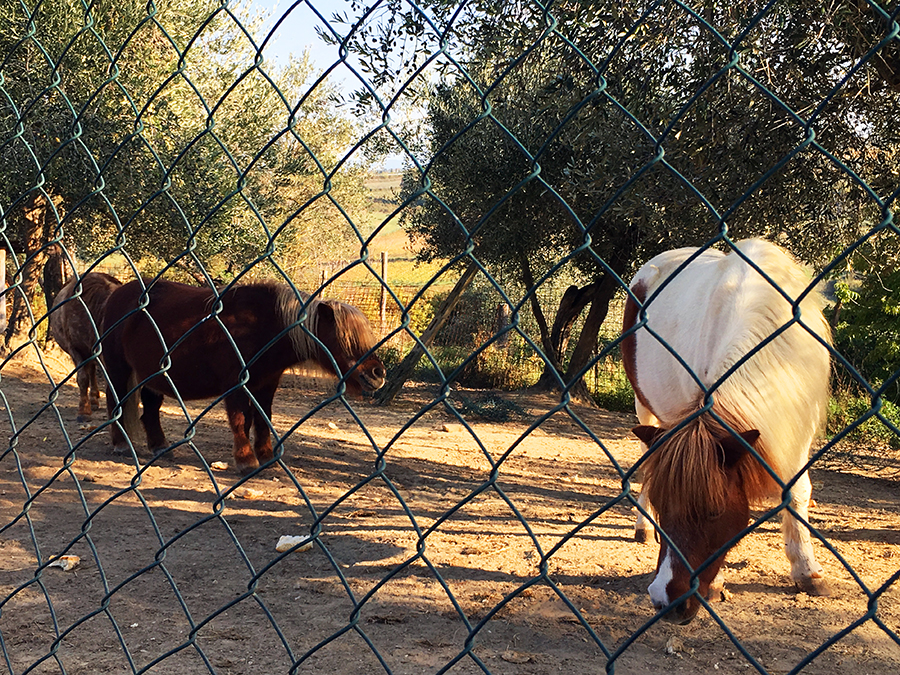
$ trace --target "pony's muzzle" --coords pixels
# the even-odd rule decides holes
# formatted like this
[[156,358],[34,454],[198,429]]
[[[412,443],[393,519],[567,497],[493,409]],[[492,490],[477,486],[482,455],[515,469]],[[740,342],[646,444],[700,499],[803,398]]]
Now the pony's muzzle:
[[370,372],[361,372],[358,378],[363,389],[370,392],[374,392],[383,387],[386,381],[386,368],[378,366],[380,367],[373,368]]
[[655,610],[661,612],[672,606],[662,617],[665,621],[683,625],[687,624],[695,617],[699,610],[699,601],[693,596],[689,597],[676,605],[671,606],[672,599],[679,597],[684,590],[679,591],[679,583],[674,583],[675,588],[670,588],[674,578],[675,568],[670,550],[664,557],[654,578],[648,589],[651,601]]
[[[664,614],[662,619],[667,622],[679,625],[686,625],[694,619],[699,610],[699,603],[695,601],[693,602],[687,600],[680,603]],[[655,608],[659,611],[665,608],[665,605],[657,608],[654,602]]]

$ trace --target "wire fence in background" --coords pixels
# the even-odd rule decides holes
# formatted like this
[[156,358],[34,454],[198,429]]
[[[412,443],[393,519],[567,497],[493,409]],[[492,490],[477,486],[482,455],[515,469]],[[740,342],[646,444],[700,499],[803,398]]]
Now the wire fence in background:
[[[896,523],[900,502],[896,482],[829,462],[853,448],[887,458],[900,441],[898,335],[900,233],[894,219],[900,160],[900,31],[897,2],[474,2],[296,2],[270,16],[257,4],[184,0],[106,5],[70,0],[0,0],[0,225],[7,262],[9,324],[0,375],[5,450],[0,457],[0,643],[7,672],[411,673],[688,672],[892,672],[900,660]],[[639,470],[648,458],[628,432],[633,419],[579,404],[582,391],[632,400],[618,357],[627,278],[654,254],[684,246],[725,248],[751,235],[767,237],[812,266],[811,286],[828,283],[835,342],[831,427],[810,458],[818,510],[803,522],[838,593],[829,599],[789,593],[790,571],[779,551],[777,518],[791,508],[789,480],[780,502],[756,509],[728,572],[739,580],[720,605],[698,595],[700,560],[689,590],[703,605],[702,619],[682,629],[664,622],[645,596],[658,549],[632,540]],[[171,443],[154,453],[132,436],[125,454],[113,454],[108,434],[125,423],[118,407],[75,420],[75,383],[88,366],[109,364],[99,347],[104,317],[89,322],[92,346],[75,370],[46,347],[47,329],[67,276],[114,269],[119,280],[171,278],[211,289],[206,326],[227,321],[218,294],[262,278],[356,305],[369,317],[387,365],[398,365],[414,345],[425,347],[426,376],[388,409],[350,395],[347,378],[312,388],[290,373],[282,379],[268,427],[274,439],[272,460],[244,478],[224,459],[233,441],[220,400],[247,391],[255,355],[238,355],[241,375],[210,402],[167,398],[161,417]],[[411,247],[419,254],[416,282],[384,273],[378,253]],[[375,162],[402,163],[403,179],[388,199],[372,177]],[[311,25],[325,50],[285,57],[284,44]],[[254,393],[244,419],[267,410]],[[67,305],[89,308],[85,286]],[[175,378],[172,359],[163,358],[160,377]]]

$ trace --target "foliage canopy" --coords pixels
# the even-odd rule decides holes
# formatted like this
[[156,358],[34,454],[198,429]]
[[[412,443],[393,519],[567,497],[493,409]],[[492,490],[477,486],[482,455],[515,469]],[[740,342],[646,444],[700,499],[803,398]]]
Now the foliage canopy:
[[8,179],[0,187],[4,232],[13,249],[23,251],[22,229],[29,200],[53,201],[58,211],[43,236],[46,242],[60,239],[86,261],[121,247],[133,258],[157,260],[158,267],[173,261],[198,278],[206,272],[227,278],[266,254],[280,255],[292,272],[313,252],[324,255],[354,236],[337,204],[351,213],[362,205],[364,171],[359,166],[339,165],[357,132],[354,121],[338,110],[335,89],[324,83],[310,90],[317,74],[307,56],[273,68],[257,59],[257,47],[249,37],[258,31],[265,17],[246,3],[228,7],[213,0],[171,0],[82,4],[77,0],[46,0],[32,10],[23,2],[6,2],[0,16],[0,166]]

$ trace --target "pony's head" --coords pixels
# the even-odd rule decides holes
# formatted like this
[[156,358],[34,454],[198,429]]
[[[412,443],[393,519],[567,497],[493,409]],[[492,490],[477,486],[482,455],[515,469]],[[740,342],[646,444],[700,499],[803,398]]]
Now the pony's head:
[[[695,617],[701,606],[700,597],[708,598],[711,584],[720,570],[732,541],[748,524],[750,502],[757,493],[758,464],[748,451],[745,443],[752,446],[759,439],[759,431],[752,430],[741,433],[739,439],[703,417],[699,417],[675,432],[651,426],[638,426],[633,431],[652,451],[644,465],[644,490],[658,514],[657,524],[666,535],[660,537],[660,548],[655,577],[648,589],[654,607],[658,612],[667,609],[664,619],[685,625]],[[695,577],[697,588],[691,593]]]
[[[348,388],[353,393],[377,391],[385,384],[386,370],[383,363],[373,350],[377,342],[369,322],[363,313],[354,306],[334,300],[317,301],[315,308],[315,335],[326,347],[333,357],[339,372],[334,373],[340,377],[349,375],[346,380]],[[334,370],[330,360],[324,354],[318,361],[329,370]]]

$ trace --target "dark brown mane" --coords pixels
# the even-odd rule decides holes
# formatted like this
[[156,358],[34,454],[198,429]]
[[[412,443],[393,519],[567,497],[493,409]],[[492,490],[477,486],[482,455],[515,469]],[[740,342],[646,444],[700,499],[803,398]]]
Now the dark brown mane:
[[[651,503],[671,513],[678,519],[697,521],[720,514],[725,508],[728,485],[719,443],[732,434],[710,414],[702,414],[676,431],[662,430],[668,436],[643,464],[644,488]],[[738,462],[736,468],[742,488],[749,502],[755,502],[772,493],[776,486],[768,473],[752,454],[746,453]],[[754,445],[757,451],[769,464],[764,442],[762,438]],[[737,432],[747,431],[735,420],[730,420],[716,411]]]

